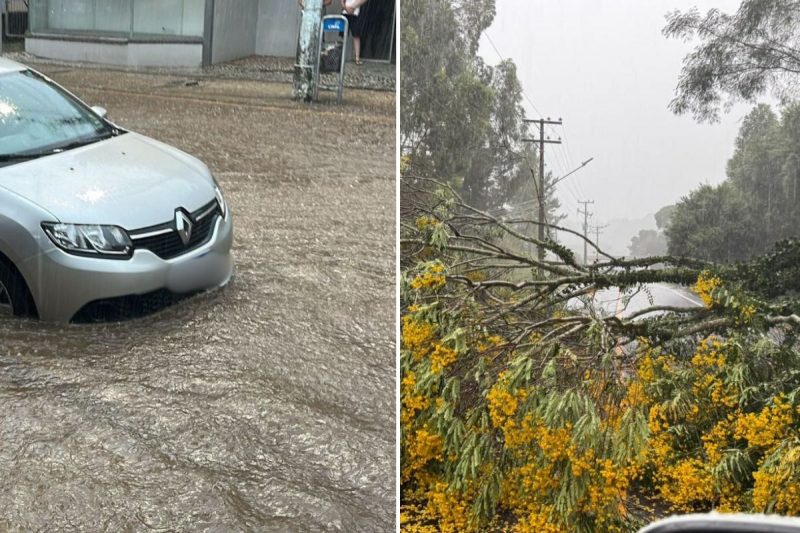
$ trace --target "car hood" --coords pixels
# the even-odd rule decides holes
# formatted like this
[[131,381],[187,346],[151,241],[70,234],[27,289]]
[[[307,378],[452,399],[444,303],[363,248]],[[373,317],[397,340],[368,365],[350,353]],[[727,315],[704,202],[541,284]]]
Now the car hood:
[[214,199],[214,182],[208,169],[202,162],[170,146],[134,133],[127,133],[110,139],[50,156],[0,168],[0,186],[37,204],[54,215],[60,222],[90,224],[112,224],[131,230],[167,222],[173,219],[176,208],[182,207],[191,213]]

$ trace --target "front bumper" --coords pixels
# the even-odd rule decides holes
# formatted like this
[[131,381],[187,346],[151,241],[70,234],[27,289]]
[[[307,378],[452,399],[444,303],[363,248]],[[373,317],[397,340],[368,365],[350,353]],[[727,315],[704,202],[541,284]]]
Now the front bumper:
[[148,250],[136,250],[130,260],[103,259],[71,255],[53,246],[49,246],[37,257],[30,259],[20,266],[28,282],[41,319],[47,321],[68,322],[84,306],[94,301],[132,295],[142,295],[163,289],[179,294],[214,288],[226,285],[233,273],[233,262],[231,251],[233,236],[232,214],[228,213],[225,219],[217,219],[211,237],[207,243],[187,253],[168,260],[162,259]]

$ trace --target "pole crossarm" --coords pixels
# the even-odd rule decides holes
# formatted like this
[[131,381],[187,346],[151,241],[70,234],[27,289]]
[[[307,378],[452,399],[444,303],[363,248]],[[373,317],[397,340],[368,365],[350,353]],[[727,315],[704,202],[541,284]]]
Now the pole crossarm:
[[552,120],[548,119],[523,119],[524,124],[525,123],[542,123],[550,125],[562,125],[563,123],[561,119],[555,120],[556,121]]
[[551,144],[561,144],[561,140],[543,139],[524,138],[523,137],[522,142],[532,142],[536,143],[541,142]]

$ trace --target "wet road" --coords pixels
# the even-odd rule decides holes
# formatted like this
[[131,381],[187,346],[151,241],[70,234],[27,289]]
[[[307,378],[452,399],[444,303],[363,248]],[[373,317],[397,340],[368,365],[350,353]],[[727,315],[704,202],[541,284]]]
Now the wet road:
[[[621,294],[619,288],[614,287],[597,291],[591,301],[592,305],[601,309],[604,315],[615,315],[623,318],[635,312],[654,306],[667,306],[688,308],[704,306],[698,296],[685,287],[673,284],[657,283],[655,284],[645,284],[642,288],[630,289],[626,292]],[[571,306],[579,309],[584,307],[584,302],[574,301]],[[653,316],[649,313],[641,316]]]
[[78,70],[48,66],[44,71],[92,104],[107,107],[112,120],[197,155],[209,164],[223,187],[235,221],[236,278],[226,289],[193,297],[156,314],[121,323],[60,325],[14,320],[0,320],[0,530],[175,531],[384,531],[393,529],[395,500],[394,211],[395,134],[393,94],[352,92],[345,110],[324,106],[313,109],[286,101],[287,86],[251,82],[203,80],[198,86],[187,86],[181,77]]

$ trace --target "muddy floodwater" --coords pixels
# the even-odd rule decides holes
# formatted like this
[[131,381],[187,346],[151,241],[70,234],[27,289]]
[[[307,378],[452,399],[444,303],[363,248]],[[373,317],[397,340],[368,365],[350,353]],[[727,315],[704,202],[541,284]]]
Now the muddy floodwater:
[[393,530],[395,505],[394,298],[395,133],[394,96],[390,93],[349,91],[347,106],[318,105],[310,108],[286,99],[291,87],[244,81],[203,79],[197,84],[182,76],[86,70],[49,65],[39,68],[92,104],[107,107],[111,120],[196,155],[209,164],[223,188],[234,217],[236,275],[229,287],[190,298],[153,315],[115,323],[57,325],[17,320],[0,320],[0,531],[357,531],[373,532]]

